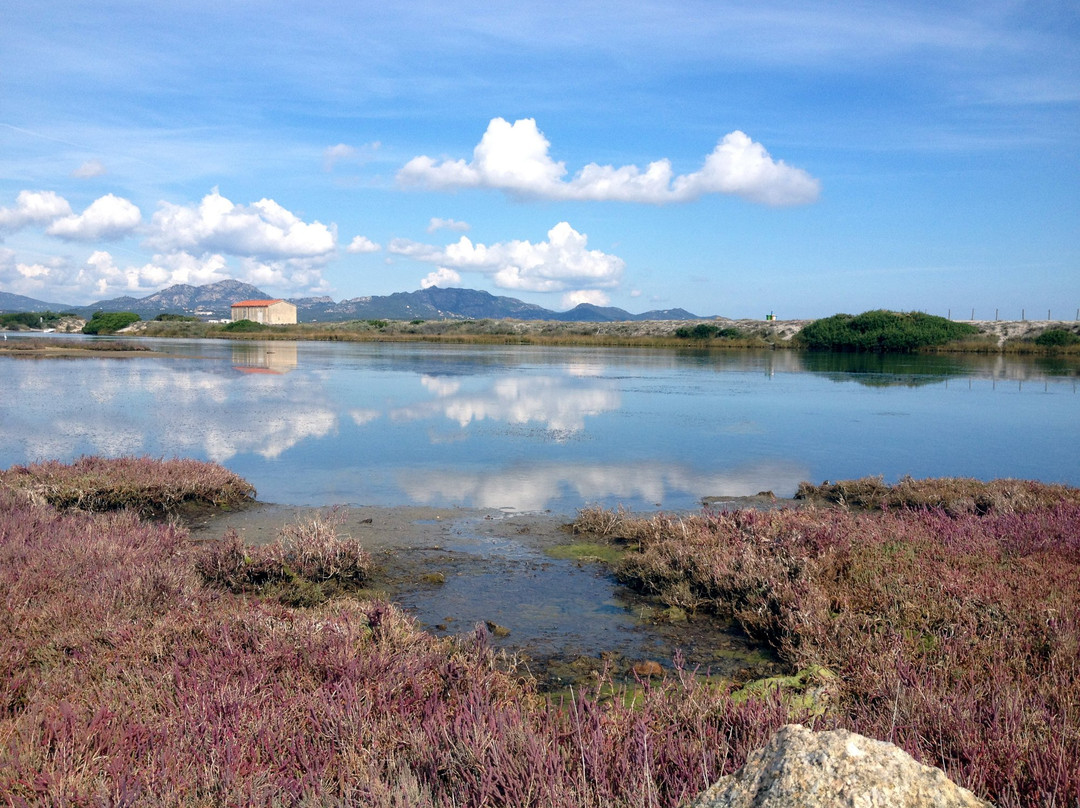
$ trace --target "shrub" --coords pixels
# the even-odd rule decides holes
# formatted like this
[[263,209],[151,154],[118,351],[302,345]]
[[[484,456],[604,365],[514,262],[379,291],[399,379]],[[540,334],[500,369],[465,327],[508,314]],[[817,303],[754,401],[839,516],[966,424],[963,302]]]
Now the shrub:
[[1078,344],[1080,344],[1080,335],[1064,329],[1048,329],[1035,338],[1035,344],[1045,347],[1063,347]]
[[36,328],[55,324],[63,316],[50,311],[41,312],[21,312],[0,314],[0,328],[8,328],[22,326],[28,328]]
[[199,318],[194,316],[169,313],[160,313],[154,319],[155,322],[200,322]]
[[321,586],[328,583],[339,588],[356,588],[368,578],[373,566],[371,557],[356,538],[338,536],[337,529],[345,519],[345,512],[335,509],[328,512],[283,528],[277,541],[270,544],[246,546],[235,531],[230,531],[222,540],[205,544],[196,562],[196,569],[208,583],[236,593],[253,592],[272,595],[291,605],[313,605],[326,599],[328,593]]
[[222,331],[233,333],[240,333],[259,332],[267,330],[268,326],[246,319],[241,319],[226,324],[222,327]]
[[812,350],[900,352],[912,352],[920,348],[940,345],[953,340],[978,334],[978,328],[970,324],[954,322],[947,319],[919,312],[901,313],[884,310],[872,310],[856,316],[840,314],[814,321],[800,331],[797,337],[799,343]]
[[91,318],[83,327],[82,334],[108,334],[115,333],[141,320],[140,316],[133,312],[104,312],[100,311],[94,313]]
[[700,323],[692,327],[688,326],[682,326],[676,329],[674,333],[676,337],[686,339],[738,338],[744,335],[739,329],[732,327],[722,327],[709,323]]

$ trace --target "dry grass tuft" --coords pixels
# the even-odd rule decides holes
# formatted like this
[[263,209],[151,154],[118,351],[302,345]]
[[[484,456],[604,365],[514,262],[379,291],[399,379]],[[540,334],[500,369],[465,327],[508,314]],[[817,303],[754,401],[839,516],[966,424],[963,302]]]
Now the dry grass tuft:
[[906,476],[894,485],[885,484],[882,477],[866,477],[858,479],[815,485],[805,482],[799,485],[796,499],[815,500],[838,504],[847,507],[876,509],[895,508],[939,508],[951,514],[1024,513],[1062,503],[1080,504],[1080,489],[1063,485],[1012,479],[999,479],[986,482],[968,478],[942,478],[914,479]]

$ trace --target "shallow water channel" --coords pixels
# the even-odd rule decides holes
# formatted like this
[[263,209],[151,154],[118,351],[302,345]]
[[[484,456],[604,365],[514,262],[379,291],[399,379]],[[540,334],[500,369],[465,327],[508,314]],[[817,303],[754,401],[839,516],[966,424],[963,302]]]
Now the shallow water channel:
[[[544,686],[555,689],[588,680],[605,667],[615,678],[633,678],[635,668],[652,661],[671,671],[678,657],[687,669],[741,680],[772,674],[779,668],[774,657],[744,636],[735,625],[703,614],[686,614],[621,587],[602,561],[559,558],[574,539],[561,518],[549,515],[424,508],[361,508],[349,510],[338,534],[359,537],[373,554],[379,568],[370,586],[414,616],[423,628],[439,636],[486,632],[491,645],[524,663]],[[263,506],[217,518],[195,528],[196,538],[213,540],[232,527],[251,544],[274,540],[283,526],[311,515],[310,509]]]

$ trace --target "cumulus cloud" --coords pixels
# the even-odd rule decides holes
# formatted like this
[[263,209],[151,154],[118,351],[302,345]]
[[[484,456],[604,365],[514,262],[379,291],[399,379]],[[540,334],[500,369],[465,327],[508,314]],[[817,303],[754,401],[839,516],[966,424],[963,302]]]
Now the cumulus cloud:
[[432,217],[427,228],[427,233],[433,233],[441,229],[445,229],[462,232],[466,232],[470,230],[470,226],[467,222],[459,221],[452,219],[444,219],[436,217]]
[[491,276],[498,287],[509,289],[542,292],[558,292],[583,286],[596,287],[612,287],[618,284],[626,263],[619,257],[587,248],[587,235],[578,232],[566,222],[559,222],[548,233],[548,240],[534,244],[523,239],[489,245],[473,242],[464,236],[456,243],[440,248],[396,238],[388,248],[392,253],[439,265],[440,269],[449,269],[478,272]]
[[323,294],[330,290],[330,284],[322,275],[322,266],[303,259],[295,259],[271,261],[263,261],[248,257],[240,260],[241,269],[236,275],[239,279],[257,286],[263,286],[281,289],[302,289],[312,294]]
[[174,284],[202,285],[228,279],[232,276],[225,258],[221,254],[192,255],[183,251],[153,256],[151,261],[142,265],[119,266],[109,251],[94,251],[74,279],[75,286],[81,291],[99,296],[114,295],[122,293],[149,293]]
[[600,290],[590,289],[582,289],[566,293],[562,298],[562,305],[568,309],[573,308],[578,305],[585,304],[600,306],[607,306],[610,302],[610,297],[604,292]]
[[362,235],[357,235],[350,243],[345,250],[350,253],[373,253],[381,250],[381,246]]
[[163,251],[184,250],[197,253],[214,252],[268,259],[325,258],[335,249],[336,235],[333,229],[317,221],[307,223],[271,199],[264,198],[250,205],[236,205],[215,189],[196,206],[185,206],[162,202],[153,217],[147,245]]
[[121,238],[129,234],[141,224],[141,213],[138,207],[126,199],[108,193],[91,203],[81,214],[64,216],[53,221],[45,231],[49,234],[68,240],[85,241],[103,239],[109,240]]
[[101,176],[107,173],[105,166],[98,160],[92,159],[85,162],[72,172],[72,177],[82,179],[87,179]]
[[14,208],[0,207],[0,230],[14,231],[33,224],[46,224],[73,213],[68,201],[52,191],[35,191],[23,190],[18,194]]
[[776,206],[806,204],[818,199],[821,183],[805,171],[772,158],[764,147],[739,130],[725,135],[697,172],[675,176],[668,158],[650,163],[644,170],[634,165],[618,167],[589,163],[568,181],[565,163],[553,161],[549,153],[550,143],[531,118],[510,123],[500,117],[491,120],[469,163],[463,159],[437,161],[429,156],[418,156],[409,161],[398,173],[399,184],[440,190],[473,187],[495,188],[517,196],[564,200],[616,201],[659,204],[693,201],[708,193],[733,194],[754,202]]
[[421,280],[421,288],[425,289],[433,287],[444,287],[453,286],[461,282],[461,275],[457,272],[451,269],[444,267],[440,267],[430,273]]
[[31,263],[25,263],[18,261],[15,251],[0,247],[0,283],[5,291],[17,294],[35,296],[43,290],[51,287],[57,281],[67,276],[67,264],[63,259],[53,258]]

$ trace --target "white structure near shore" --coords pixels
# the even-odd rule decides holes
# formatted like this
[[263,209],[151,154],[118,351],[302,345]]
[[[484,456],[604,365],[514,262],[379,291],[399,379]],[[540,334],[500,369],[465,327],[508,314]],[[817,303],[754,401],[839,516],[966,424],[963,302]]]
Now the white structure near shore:
[[297,309],[295,305],[280,299],[270,300],[245,300],[231,304],[231,321],[248,320],[262,324],[297,324]]

